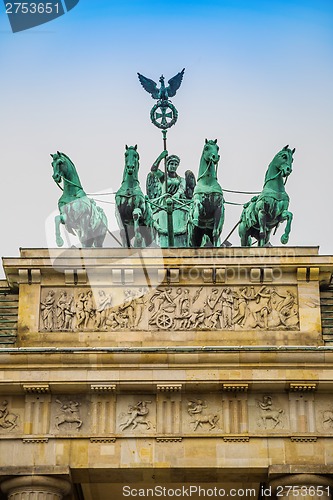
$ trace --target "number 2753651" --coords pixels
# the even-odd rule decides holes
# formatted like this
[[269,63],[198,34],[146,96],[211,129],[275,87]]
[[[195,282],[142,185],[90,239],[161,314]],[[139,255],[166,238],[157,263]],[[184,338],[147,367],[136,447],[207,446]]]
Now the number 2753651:
[[7,2],[5,5],[7,14],[58,14],[60,10],[59,3],[53,3],[49,2],[45,3],[15,2]]

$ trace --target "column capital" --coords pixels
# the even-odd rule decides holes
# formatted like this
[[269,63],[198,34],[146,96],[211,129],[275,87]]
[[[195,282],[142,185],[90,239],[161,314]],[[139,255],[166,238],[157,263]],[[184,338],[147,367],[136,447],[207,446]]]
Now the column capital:
[[[333,479],[323,476],[319,474],[307,473],[302,473],[298,474],[289,474],[274,478],[268,481],[268,483],[272,490],[274,496],[279,488],[279,494],[282,498],[288,498],[294,496],[290,492],[290,488],[298,488],[303,486],[308,487],[313,487],[315,488],[319,486],[333,488]],[[324,494],[321,491],[321,495],[312,494],[313,500],[315,500]],[[327,498],[330,496],[328,494],[323,496],[323,498]],[[306,499],[310,498],[308,495],[302,497]]]
[[21,496],[16,496],[21,493],[22,497],[22,498],[26,498],[26,493],[30,494],[29,499],[33,500],[37,500],[37,498],[42,498],[37,494],[44,493],[45,495],[45,499],[52,500],[60,500],[70,492],[71,486],[67,480],[49,476],[44,476],[32,475],[30,476],[21,476],[5,480],[1,485],[1,488],[4,493],[8,495],[8,499],[11,500],[12,496],[16,494],[15,498],[20,499]]

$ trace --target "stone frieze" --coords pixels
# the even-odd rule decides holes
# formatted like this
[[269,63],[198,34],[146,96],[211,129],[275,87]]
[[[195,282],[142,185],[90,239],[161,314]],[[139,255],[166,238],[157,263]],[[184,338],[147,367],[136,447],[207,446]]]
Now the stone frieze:
[[299,330],[299,320],[297,287],[257,285],[257,286],[222,286],[181,287],[161,286],[149,291],[144,287],[84,288],[43,288],[40,305],[40,331],[113,331],[130,329],[159,331],[228,330]]

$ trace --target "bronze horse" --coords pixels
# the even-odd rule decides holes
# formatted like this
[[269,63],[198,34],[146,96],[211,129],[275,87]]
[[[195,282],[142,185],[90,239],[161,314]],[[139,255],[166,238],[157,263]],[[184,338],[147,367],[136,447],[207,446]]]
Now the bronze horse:
[[190,208],[188,224],[188,247],[198,247],[206,245],[218,246],[219,238],[222,231],[224,220],[224,199],[222,189],[217,179],[217,168],[220,157],[218,153],[219,149],[217,144],[217,140],[206,140],[200,162],[198,179],[194,191],[192,203]]
[[252,245],[252,237],[258,241],[258,246],[264,246],[268,244],[272,229],[277,229],[280,223],[286,220],[287,222],[284,234],[281,237],[281,243],[285,244],[288,242],[293,214],[288,211],[289,203],[289,197],[286,192],[284,179],[288,178],[292,171],[293,156],[295,148],[291,150],[287,144],[282,150],[277,153],[268,167],[265,178],[263,189],[259,196],[253,197],[250,202],[245,204],[241,216],[239,228],[239,233],[241,240],[241,245],[248,247]]
[[116,193],[116,216],[120,231],[121,240],[124,247],[130,247],[132,238],[134,237],[133,247],[146,247],[150,245],[153,239],[152,234],[153,222],[151,210],[141,189],[138,178],[139,162],[139,155],[137,151],[137,146],[126,146],[125,153],[125,164],[122,185]]

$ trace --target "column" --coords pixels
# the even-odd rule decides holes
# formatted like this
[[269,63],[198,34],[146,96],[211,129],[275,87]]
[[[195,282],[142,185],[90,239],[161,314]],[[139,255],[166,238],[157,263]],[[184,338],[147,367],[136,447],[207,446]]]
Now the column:
[[8,500],[62,500],[64,496],[70,492],[71,486],[67,480],[46,476],[22,476],[11,479],[5,481],[1,484],[1,488],[4,493],[8,495]]
[[96,383],[91,385],[91,390],[92,394],[91,399],[91,431],[92,435],[91,440],[95,441],[106,439],[114,439],[109,437],[115,433],[116,407],[116,385],[107,383]]
[[327,500],[331,498],[333,484],[333,480],[321,475],[304,473],[302,474],[290,474],[274,479],[269,482],[269,486],[270,496],[279,500],[294,500],[298,496],[303,500]]
[[180,436],[182,427],[181,396],[182,384],[157,384],[157,433],[163,436]]
[[222,411],[224,422],[223,428],[225,433],[234,435],[237,434],[248,434],[248,415],[247,398],[248,384],[232,383],[224,383],[222,387],[224,393],[222,397]]

